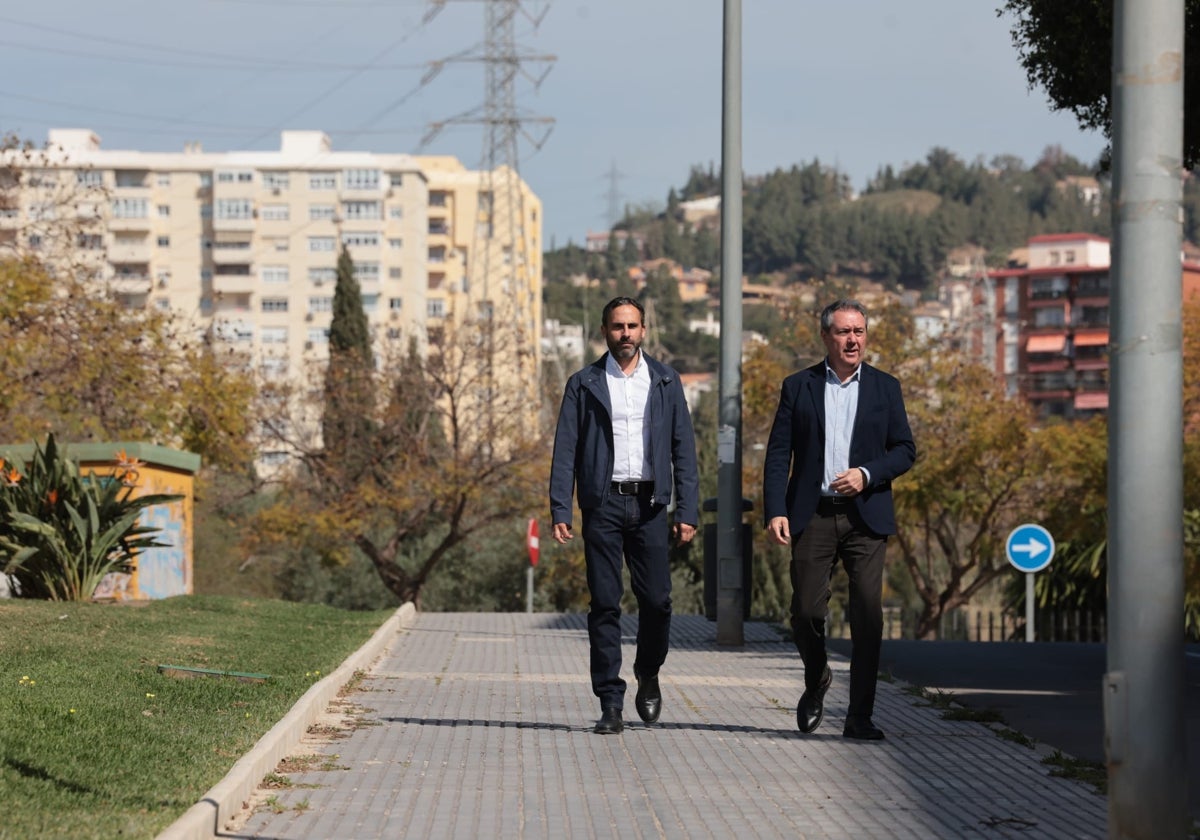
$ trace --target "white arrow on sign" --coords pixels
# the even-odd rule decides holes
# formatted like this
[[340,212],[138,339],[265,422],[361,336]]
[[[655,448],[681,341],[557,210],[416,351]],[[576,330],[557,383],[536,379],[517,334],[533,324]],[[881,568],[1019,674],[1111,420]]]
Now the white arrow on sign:
[[1042,542],[1032,536],[1026,544],[1013,544],[1011,547],[1012,551],[1017,552],[1027,553],[1031,558],[1035,558],[1043,552],[1049,549],[1049,545]]

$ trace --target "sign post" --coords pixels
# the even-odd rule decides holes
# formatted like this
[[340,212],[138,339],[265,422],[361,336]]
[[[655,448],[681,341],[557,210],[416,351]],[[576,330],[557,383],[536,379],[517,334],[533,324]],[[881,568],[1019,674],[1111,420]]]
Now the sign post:
[[1030,522],[1018,526],[1010,533],[1006,541],[1006,552],[1008,560],[1015,568],[1026,573],[1026,642],[1035,641],[1034,624],[1034,575],[1049,565],[1055,552],[1055,543],[1053,538],[1044,527]]
[[534,575],[534,570],[539,560],[539,544],[538,527],[536,518],[529,518],[527,530],[527,545],[531,564],[527,570],[527,585],[526,589],[527,613],[533,613]]

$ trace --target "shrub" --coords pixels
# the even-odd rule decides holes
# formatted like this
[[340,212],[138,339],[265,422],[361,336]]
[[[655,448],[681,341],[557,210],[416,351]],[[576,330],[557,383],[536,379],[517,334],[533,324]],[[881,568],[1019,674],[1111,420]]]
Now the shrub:
[[22,597],[70,601],[89,600],[104,577],[111,572],[132,572],[141,549],[162,545],[155,537],[159,529],[136,524],[144,508],[179,500],[182,496],[161,494],[134,497],[140,463],[117,452],[118,469],[112,476],[80,475],[78,465],[62,455],[51,434],[44,448],[37,446],[23,476],[18,466],[0,460],[0,563],[4,572],[14,578],[16,593]]

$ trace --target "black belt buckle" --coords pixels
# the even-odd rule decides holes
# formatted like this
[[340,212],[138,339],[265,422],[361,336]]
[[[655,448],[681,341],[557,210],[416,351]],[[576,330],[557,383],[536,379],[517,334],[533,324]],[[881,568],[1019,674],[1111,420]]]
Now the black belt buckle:
[[630,481],[624,481],[622,482],[613,482],[613,488],[619,495],[634,496],[639,495],[642,487],[648,482]]

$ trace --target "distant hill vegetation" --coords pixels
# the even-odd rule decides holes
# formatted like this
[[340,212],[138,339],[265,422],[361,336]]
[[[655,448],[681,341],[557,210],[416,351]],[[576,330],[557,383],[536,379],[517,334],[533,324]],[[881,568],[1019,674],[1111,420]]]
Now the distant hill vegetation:
[[[1085,164],[1052,145],[1030,167],[1014,155],[967,162],[944,148],[933,148],[924,160],[896,170],[889,166],[880,169],[861,194],[856,194],[844,173],[817,160],[745,179],[743,263],[747,274],[781,274],[792,281],[863,274],[884,284],[924,290],[932,285],[945,268],[947,253],[964,245],[983,248],[990,266],[1003,266],[1011,250],[1023,246],[1030,236],[1052,232],[1081,232],[1109,236],[1111,227],[1108,183],[1099,161]],[[596,279],[620,277],[636,260],[666,257],[685,265],[719,270],[718,219],[698,219],[681,203],[719,193],[720,172],[693,166],[682,188],[670,190],[665,207],[629,210],[613,228],[636,234],[604,254],[589,254],[572,245],[546,255],[547,284],[584,272]]]

